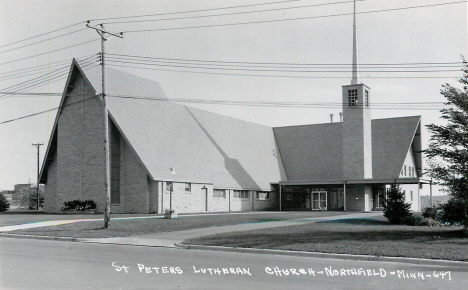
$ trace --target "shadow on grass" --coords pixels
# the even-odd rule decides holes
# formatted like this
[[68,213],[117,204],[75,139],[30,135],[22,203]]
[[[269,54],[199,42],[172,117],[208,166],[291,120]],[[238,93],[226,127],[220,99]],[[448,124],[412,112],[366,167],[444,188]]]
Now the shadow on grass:
[[[339,222],[340,221],[318,223],[306,226],[296,226],[285,228],[275,228],[244,232],[240,232],[215,235],[184,241],[184,243],[197,243],[215,245],[246,247],[279,247],[294,244],[335,244],[339,243],[343,244],[356,242],[365,244],[367,242],[378,242],[384,245],[389,242],[426,243],[441,244],[442,247],[446,243],[462,245],[466,245],[467,241],[462,229],[456,228],[440,228],[422,227],[394,226],[384,222],[368,220],[347,220]],[[350,226],[343,223],[357,223],[357,226]],[[369,223],[377,227],[366,227]]]
[[372,219],[340,219],[342,220],[324,221],[318,223],[325,224],[344,224],[363,225],[389,225],[391,224],[387,221],[378,220]]

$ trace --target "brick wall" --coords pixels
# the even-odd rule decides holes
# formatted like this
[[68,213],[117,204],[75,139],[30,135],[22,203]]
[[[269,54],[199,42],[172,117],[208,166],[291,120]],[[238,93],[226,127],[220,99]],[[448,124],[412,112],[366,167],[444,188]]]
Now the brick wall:
[[159,198],[160,194],[159,184],[158,182],[153,180],[148,176],[147,180],[149,188],[150,196],[150,204],[149,213],[161,213],[162,211],[163,210],[159,210],[160,203],[160,199]]
[[[57,179],[57,161],[56,163],[57,154],[55,153],[51,160],[48,162],[50,162],[48,168],[48,176],[47,183],[44,188],[44,211],[47,212],[52,212],[56,211],[57,207],[56,199]],[[59,210],[60,208],[61,204],[60,206],[59,204]]]
[[365,197],[364,192],[365,190],[364,185],[347,185],[346,188],[346,211],[364,211],[365,209]]
[[270,194],[269,199],[265,200],[262,200],[256,199],[256,195],[255,197],[254,206],[254,210],[258,211],[267,210],[276,210],[278,207],[278,200],[279,196],[277,192],[270,192]]
[[212,189],[209,193],[209,209],[212,211],[222,211],[226,212],[230,211],[230,205],[232,198],[232,190],[228,189],[225,189],[225,197],[214,197],[213,191]]
[[211,204],[210,192],[212,196],[212,185],[208,185],[202,184],[191,183],[191,191],[186,193],[185,188],[185,183],[179,182],[173,182],[173,188],[172,192],[166,188],[166,182],[163,182],[163,192],[164,192],[162,197],[163,209],[168,209],[172,208],[178,213],[205,212],[207,204],[205,191],[202,187],[206,187],[208,191],[208,211],[217,211],[213,208],[210,208]]
[[[47,198],[46,211],[58,212],[63,202],[76,199],[93,199],[97,204],[97,210],[101,212],[104,210],[104,161],[103,138],[103,120],[102,105],[96,96],[88,100],[94,95],[91,88],[84,82],[82,77],[78,76],[72,83],[73,88],[68,91],[58,120],[57,131],[57,150],[56,157],[49,169],[49,179],[46,185],[46,192],[54,193],[53,184],[56,184],[55,193],[55,199],[51,196]],[[56,179],[50,177],[55,175]]]
[[[361,85],[343,86],[342,90],[343,112],[343,168],[343,179],[351,179],[372,178],[372,148],[371,113],[370,109],[365,107],[364,90],[370,91],[368,87]],[[357,106],[348,106],[348,90],[357,90],[358,103]]]
[[[131,148],[125,141],[123,137],[120,138],[120,148],[121,152],[120,157],[120,204],[116,204],[112,205],[111,210],[114,213],[150,213],[150,193],[152,185],[148,180],[147,173]],[[112,134],[121,134],[117,131],[112,131]]]
[[181,182],[174,182],[172,194],[166,187],[167,182],[153,182],[158,183],[157,188],[163,188],[162,193],[159,197],[159,201],[162,206],[160,208],[161,212],[165,209],[171,208],[171,195],[172,197],[172,208],[178,213],[211,212],[245,211],[260,210],[265,210],[274,208],[278,206],[277,195],[275,192],[271,192],[269,200],[258,200],[255,195],[255,191],[250,191],[250,197],[246,199],[234,198],[232,189],[225,189],[226,194],[225,198],[214,197],[213,192],[213,186],[210,184],[201,184],[191,183],[191,192],[187,193],[185,190],[185,183]]
[[[48,166],[48,180],[45,189],[45,211],[50,212],[59,212],[63,202],[76,199],[93,199],[97,204],[97,212],[103,212],[105,207],[105,195],[104,186],[105,174],[103,124],[103,115],[102,104],[97,97],[85,100],[95,95],[92,88],[88,86],[80,75],[72,83],[73,88],[68,92],[57,124],[57,151],[54,161]],[[157,212],[158,202],[158,184],[148,179],[146,172],[130,147],[121,136],[121,178],[120,205],[111,205],[111,212],[116,213],[140,213]],[[111,131],[111,134],[120,134],[117,132]],[[85,102],[79,102],[84,98]]]

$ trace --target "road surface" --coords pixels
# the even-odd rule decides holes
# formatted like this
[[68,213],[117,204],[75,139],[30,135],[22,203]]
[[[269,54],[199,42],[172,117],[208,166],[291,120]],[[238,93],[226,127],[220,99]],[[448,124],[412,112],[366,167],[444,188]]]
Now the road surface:
[[267,254],[250,254],[180,249],[172,248],[101,244],[17,238],[0,238],[0,289],[197,289],[425,289],[463,289],[468,283],[468,268],[429,266],[382,262],[371,262],[271,255]]

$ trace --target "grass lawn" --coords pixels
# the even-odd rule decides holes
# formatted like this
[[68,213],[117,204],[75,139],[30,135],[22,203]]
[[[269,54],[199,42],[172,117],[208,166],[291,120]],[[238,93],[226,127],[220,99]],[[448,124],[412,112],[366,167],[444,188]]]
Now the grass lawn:
[[277,228],[273,228],[251,231],[222,234],[187,240],[183,244],[191,244],[236,247],[275,249],[316,252],[369,255],[380,256],[403,257],[468,261],[468,238],[462,236],[462,227],[441,227],[390,225],[383,217],[377,220],[373,219],[352,219],[329,222],[324,222]]
[[[103,221],[89,221],[71,224],[13,231],[9,233],[17,234],[21,234],[51,236],[85,238],[101,238],[131,236],[138,235],[182,230],[207,227],[238,224],[286,220],[288,219],[322,217],[329,216],[348,214],[343,212],[328,212],[267,212],[245,213],[239,214],[233,213],[215,214],[181,215],[176,219],[169,220],[160,218],[162,216],[148,215],[111,215],[111,223],[108,229],[103,229]],[[91,219],[102,218],[101,214],[83,216],[81,215],[41,215],[16,215],[0,214],[0,225],[5,225],[20,224],[28,222],[35,222],[47,220],[66,219],[77,219],[85,217]],[[113,217],[125,217],[129,219],[120,220],[113,219]],[[139,217],[151,217],[149,218],[137,218]]]

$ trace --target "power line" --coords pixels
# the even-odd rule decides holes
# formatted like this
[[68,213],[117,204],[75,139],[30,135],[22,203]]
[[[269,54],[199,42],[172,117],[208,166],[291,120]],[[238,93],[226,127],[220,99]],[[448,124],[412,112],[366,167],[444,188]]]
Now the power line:
[[[313,4],[290,7],[275,8],[260,10],[250,11],[238,12],[224,13],[220,14],[202,15],[192,16],[188,16],[169,18],[152,19],[144,20],[136,20],[120,21],[106,22],[103,24],[114,24],[133,23],[154,22],[163,21],[192,19],[212,17],[227,16],[238,15],[258,13],[267,12],[287,10],[304,8],[324,6],[342,4],[355,2],[353,1],[343,1],[339,2],[325,3],[317,4]],[[367,1],[365,0],[357,0],[360,1]]]
[[[170,99],[139,96],[118,95],[110,94],[110,97],[129,99],[140,100],[163,101],[191,103],[213,104],[228,105],[264,106],[295,107],[311,107],[318,108],[325,107],[323,108],[342,107],[343,103],[339,102],[296,102],[252,101],[222,100],[197,99],[175,98]],[[429,108],[434,109],[440,109],[440,105],[444,105],[444,102],[426,102],[398,103],[373,103],[371,107],[373,109],[380,109],[389,108],[393,109],[403,107],[400,105],[406,105],[406,108],[411,109],[425,109]]]
[[[164,13],[152,14],[140,15],[128,16],[118,17],[104,18],[100,18],[89,20],[88,21],[112,20],[117,19],[139,18],[144,17],[162,16],[169,15],[192,13],[211,11],[212,11],[241,8],[259,6],[278,4],[302,1],[300,0],[289,0],[285,1],[280,1],[264,3],[251,4],[247,5],[230,6],[226,7],[214,8],[204,9],[194,10],[175,12]],[[362,0],[357,0],[360,1],[364,1]]]
[[[46,69],[52,64],[59,64],[67,62],[71,62],[70,61],[69,59],[60,61],[53,62],[49,62],[45,64],[31,67],[20,69],[4,72],[0,72],[0,76],[1,75],[18,72],[21,71],[34,71],[35,68],[41,68]],[[81,56],[76,58],[84,58],[97,54],[90,54],[92,55]]]
[[31,114],[26,115],[16,118],[1,122],[0,121],[0,125],[20,120],[31,117],[39,115],[45,113],[49,112],[62,108],[81,103],[89,100],[98,96],[90,96],[92,97],[85,98],[82,100],[77,101],[64,105],[49,109]]
[[[306,73],[328,73],[351,72],[351,70],[304,70],[306,68],[301,68],[302,70],[270,69],[236,68],[216,67],[212,67],[188,65],[180,65],[164,64],[150,63],[130,61],[115,60],[107,58],[109,62],[117,63],[132,64],[165,67],[187,68],[192,69],[214,70],[235,71],[242,71],[265,72],[279,72]],[[360,72],[365,73],[380,73],[384,72],[389,73],[404,73],[427,72],[449,72],[460,71],[453,69],[450,70],[446,69],[441,70],[367,70],[360,70]]]
[[17,41],[13,42],[8,44],[0,45],[0,48],[3,47],[12,45],[18,43],[26,41],[32,39],[36,38],[53,33],[59,31],[75,26],[79,25],[84,23],[84,21],[83,21],[70,25],[54,30],[31,37]]
[[[118,59],[143,61],[151,63],[155,62],[158,63],[178,63],[185,64],[200,63],[200,65],[231,66],[241,67],[245,66],[250,67],[281,67],[279,68],[288,67],[312,67],[323,66],[327,68],[340,66],[351,67],[352,63],[294,63],[262,62],[252,62],[208,60],[192,59],[170,58],[153,57],[143,56],[127,55],[107,53],[107,57]],[[460,61],[455,62],[409,63],[364,63],[360,64],[360,68],[367,67],[393,67],[402,68],[443,67],[460,67],[464,63]]]
[[26,92],[18,91],[14,92],[8,91],[0,91],[0,94],[4,94],[22,96],[62,96],[62,94],[60,93],[40,93]]
[[81,28],[83,29],[76,30],[72,32],[67,33],[57,36],[43,40],[39,41],[29,44],[21,46],[15,48],[7,49],[9,50],[0,51],[0,54],[3,53],[16,50],[22,48],[31,46],[37,44],[55,39],[69,35],[85,30],[87,28]]
[[[66,78],[68,74],[68,71],[65,72],[53,78],[50,78],[43,80],[37,82],[33,84],[29,84],[28,86],[24,86],[20,88],[16,88],[18,89],[17,93],[20,89],[33,89],[41,86],[45,84],[45,83],[49,84]],[[86,70],[100,65],[98,64],[94,65],[91,63],[83,65],[81,69]],[[10,94],[8,95],[0,96],[0,100],[3,100],[12,96],[14,96]]]
[[[166,31],[174,30],[193,29],[203,28],[218,27],[222,27],[242,25],[255,24],[269,23],[302,20],[311,19],[315,19],[333,17],[353,15],[355,13],[342,13],[338,14],[333,14],[317,16],[312,16],[292,18],[269,20],[243,22],[205,25],[180,27],[164,28],[151,29],[131,30],[123,31],[123,33],[136,33],[143,32]],[[356,12],[356,14],[366,14],[382,12],[395,11],[413,9],[419,8],[434,7],[448,5],[466,3],[466,1],[454,1],[456,2],[451,2],[435,4],[424,5],[404,7],[387,9],[375,10],[370,11]]]
[[[42,75],[14,85],[6,88],[3,88],[3,90],[9,89],[11,88],[20,86],[33,82],[33,83],[41,79],[42,78],[49,77],[57,73],[65,70],[68,72],[70,66],[68,65],[66,66],[65,66]],[[93,60],[89,60],[92,56],[81,61],[81,63],[86,64],[90,63],[88,62],[93,62]]]
[[43,73],[44,71],[48,71],[54,68],[59,67],[63,67],[66,62],[67,64],[66,68],[67,67],[69,67],[70,60],[66,60],[68,61],[63,61],[59,63],[42,65],[40,67],[33,69],[27,68],[19,70],[21,72],[12,73],[12,74],[0,77],[0,82],[1,82],[13,79],[22,78]]
[[98,39],[94,39],[92,40],[91,40],[73,45],[65,47],[59,49],[53,50],[47,52],[34,55],[18,59],[9,61],[8,62],[0,63],[0,65],[8,64],[11,63],[27,59],[32,58],[43,55],[48,54],[55,52],[82,45],[92,42],[100,40]]
[[[123,98],[139,100],[169,101],[172,102],[186,102],[209,103],[215,103],[252,104],[270,104],[293,105],[312,105],[316,106],[321,105],[333,105],[342,106],[343,102],[295,102],[273,101],[249,101],[227,100],[196,99],[178,98],[159,98],[144,96],[125,95],[109,94],[110,97]],[[372,107],[373,106],[403,105],[412,106],[420,106],[425,105],[438,106],[443,105],[447,102],[434,102],[424,101],[422,102],[383,102],[373,103]],[[11,92],[0,91],[0,93],[4,93],[27,96],[62,96],[62,93],[56,93],[18,92],[13,93]]]
[[[141,69],[159,71],[179,72],[184,73],[201,74],[218,75],[231,76],[254,77],[261,77],[284,78],[289,78],[322,79],[345,78],[349,78],[349,76],[337,77],[339,76],[306,76],[284,75],[246,74],[234,73],[211,72],[183,70],[173,69],[153,68],[134,66],[114,64],[108,64],[108,66],[117,67],[121,67]],[[374,76],[370,77],[370,76],[365,77],[361,76],[362,79],[367,78],[371,79],[374,78],[458,78],[458,76]]]
[[[162,101],[209,104],[226,105],[249,106],[276,107],[310,108],[340,108],[343,103],[306,103],[278,102],[254,102],[219,100],[206,100],[200,99],[196,100],[184,99],[167,99],[148,97],[141,97],[118,95],[108,95],[109,97],[129,99],[139,100]],[[45,113],[87,101],[97,96],[95,95],[61,106],[27,115],[1,122],[0,125],[3,124],[12,122],[39,115]],[[408,109],[412,110],[416,109],[421,110],[440,110],[441,106],[433,107],[418,107],[410,106],[404,107],[395,102],[393,105],[399,105],[394,107],[386,106],[378,107],[372,104],[371,109]],[[405,105],[410,103],[401,103]],[[389,105],[393,103],[385,103]],[[423,102],[418,105],[424,104]],[[384,105],[384,103],[378,105]],[[433,104],[428,102],[427,102],[429,104]]]

